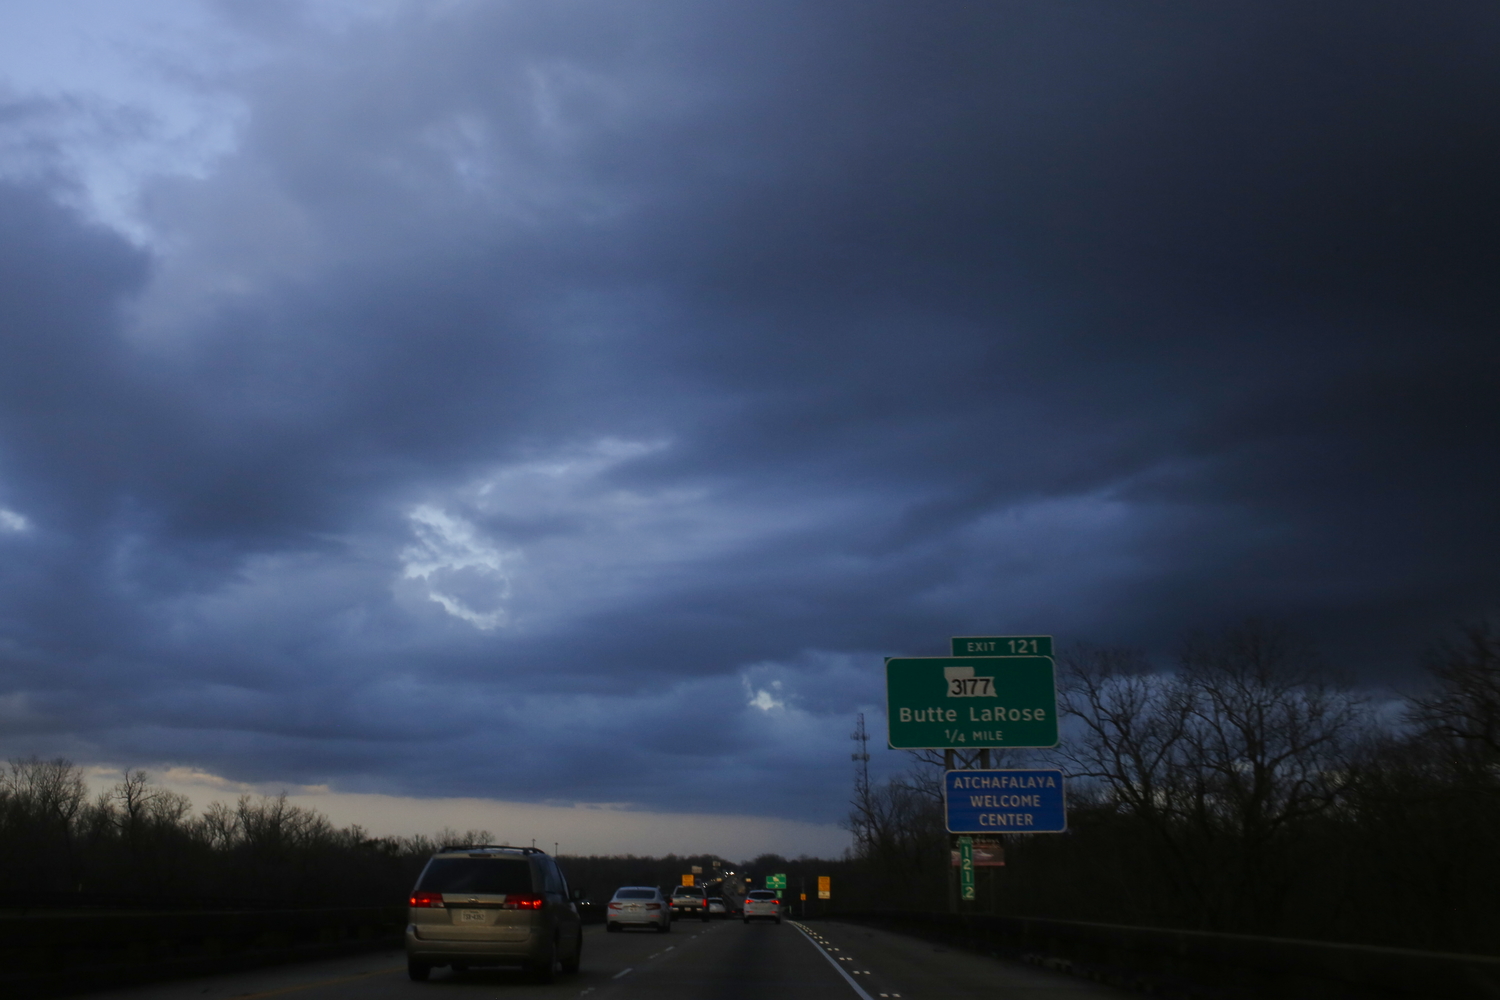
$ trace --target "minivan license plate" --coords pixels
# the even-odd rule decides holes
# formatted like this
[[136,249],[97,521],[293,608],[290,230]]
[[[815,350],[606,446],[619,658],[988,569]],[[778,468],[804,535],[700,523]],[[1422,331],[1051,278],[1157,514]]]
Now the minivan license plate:
[[460,918],[461,922],[466,922],[485,923],[485,913],[481,910],[462,910]]

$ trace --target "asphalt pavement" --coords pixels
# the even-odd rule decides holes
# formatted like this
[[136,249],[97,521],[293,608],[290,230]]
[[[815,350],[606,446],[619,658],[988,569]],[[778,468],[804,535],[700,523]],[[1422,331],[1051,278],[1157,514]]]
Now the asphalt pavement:
[[534,983],[519,969],[434,970],[428,983],[411,982],[406,975],[404,954],[395,951],[91,994],[92,1000],[254,1000],[275,997],[291,1000],[362,1000],[467,998],[629,1000],[920,1000],[983,998],[990,1000],[1083,1000],[1124,997],[1125,993],[1060,973],[947,948],[919,939],[831,921],[742,924],[738,921],[678,921],[670,934],[641,930],[607,935],[600,926],[586,928],[582,970],[546,985]]

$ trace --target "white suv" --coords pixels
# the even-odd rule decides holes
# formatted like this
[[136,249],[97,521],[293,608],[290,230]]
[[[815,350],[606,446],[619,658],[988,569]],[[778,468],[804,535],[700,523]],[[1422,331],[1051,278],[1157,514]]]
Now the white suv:
[[780,901],[777,897],[775,892],[770,890],[754,890],[749,892],[744,901],[743,914],[744,923],[748,924],[752,919],[773,919],[777,924],[781,923]]

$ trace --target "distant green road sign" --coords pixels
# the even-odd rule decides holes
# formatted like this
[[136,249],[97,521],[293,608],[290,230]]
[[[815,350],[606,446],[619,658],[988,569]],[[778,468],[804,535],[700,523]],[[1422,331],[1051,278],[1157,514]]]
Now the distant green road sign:
[[1053,656],[1052,636],[965,636],[951,638],[953,656]]
[[765,884],[765,888],[770,889],[785,890],[787,887],[787,876],[783,874],[766,875]]
[[1058,743],[1055,680],[1052,658],[1043,656],[974,657],[888,658],[887,679],[889,747],[900,749],[948,748],[1051,747]]

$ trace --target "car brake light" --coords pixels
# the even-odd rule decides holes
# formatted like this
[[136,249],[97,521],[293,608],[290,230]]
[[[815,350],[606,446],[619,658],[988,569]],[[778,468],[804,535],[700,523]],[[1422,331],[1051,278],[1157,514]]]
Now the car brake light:
[[423,892],[416,892],[410,898],[409,905],[414,908],[444,908],[445,904],[441,893]]
[[534,894],[507,894],[504,901],[501,905],[501,909],[541,909],[543,900],[541,895]]
[[622,904],[615,902],[611,902],[607,905],[609,909],[620,909]]

